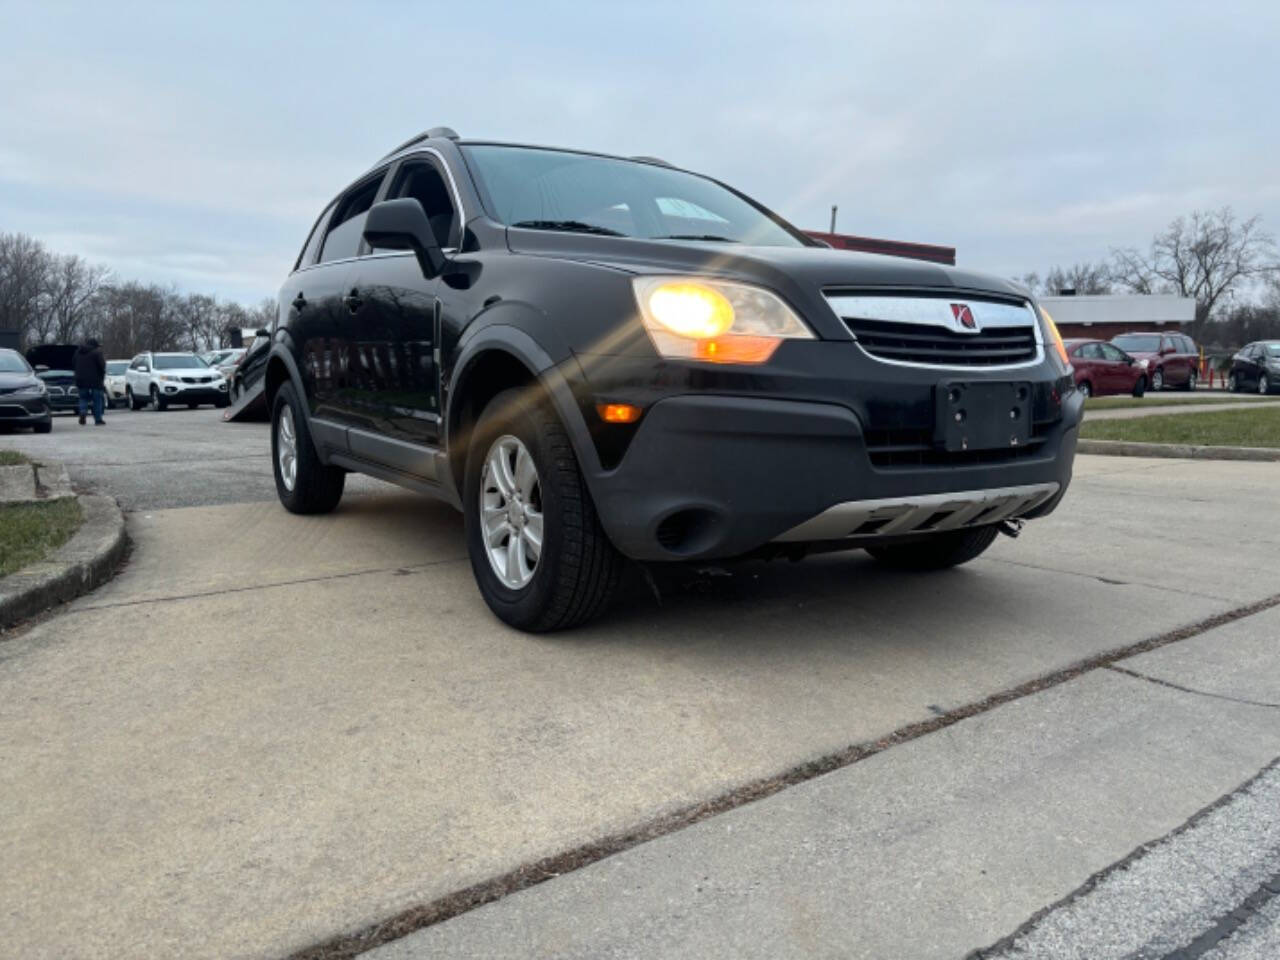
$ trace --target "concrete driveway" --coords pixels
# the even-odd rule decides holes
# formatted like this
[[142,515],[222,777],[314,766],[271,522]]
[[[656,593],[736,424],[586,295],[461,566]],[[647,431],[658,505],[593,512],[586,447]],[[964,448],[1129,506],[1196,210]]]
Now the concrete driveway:
[[[1175,691],[1114,672],[1058,679],[1052,696],[1023,687],[1024,712],[975,717],[986,753],[928,724],[1001,706],[993,698],[1091,658],[1219,615],[1240,616],[1280,592],[1278,465],[1082,457],[1064,507],[964,569],[930,577],[888,572],[858,554],[663,579],[661,604],[637,581],[607,619],[571,634],[532,639],[503,628],[487,613],[471,579],[458,516],[447,508],[370,482],[329,518],[295,518],[265,498],[260,466],[240,478],[242,503],[137,510],[128,517],[134,555],[116,581],[0,647],[0,942],[15,956],[281,957],[604,838],[664,833],[664,818],[866,744],[897,764],[927,746],[935,755],[847,787],[848,816],[907,823],[920,791],[887,789],[890,783],[933,789],[925,771],[957,762],[994,798],[1003,771],[1052,754],[1063,794],[1023,793],[1044,815],[986,874],[953,881],[953,924],[916,952],[900,917],[897,956],[955,956],[993,941],[1134,848],[1162,835],[1280,755],[1280,721],[1259,706],[1230,715],[1143,708],[1155,696],[1180,705]],[[545,921],[565,918],[555,881],[426,931],[446,939],[463,922],[509,927],[521,903]],[[1000,835],[1001,821],[976,824],[943,807],[925,815],[939,858]],[[1280,674],[1265,642],[1223,667],[1224,692],[1249,679],[1259,702],[1280,700]],[[773,955],[827,955],[777,931],[820,929],[837,900],[816,899],[773,919]],[[908,879],[908,861],[883,861],[858,896],[876,903]],[[266,428],[201,424],[217,444],[234,430],[240,450],[265,451]],[[393,947],[420,956],[459,956],[457,941],[406,940]],[[1175,755],[1187,751],[1186,776],[1165,776],[1135,757]],[[1205,665],[1166,665],[1168,684],[1203,685]],[[735,844],[743,852],[811,849],[793,835],[792,842]],[[679,955],[679,950],[593,950],[590,938],[579,955]],[[662,840],[692,843],[719,817]],[[1128,791],[1159,791],[1160,803],[1133,807]],[[591,903],[608,917],[625,893],[614,893]],[[550,929],[539,955],[554,955],[563,930]],[[788,836],[786,815],[758,835]],[[1010,865],[1035,861],[1034,883]],[[1068,806],[1073,814],[1065,834],[1054,821]],[[648,844],[605,862],[625,865]],[[198,483],[180,468],[171,483]],[[669,901],[679,883],[652,894]]]

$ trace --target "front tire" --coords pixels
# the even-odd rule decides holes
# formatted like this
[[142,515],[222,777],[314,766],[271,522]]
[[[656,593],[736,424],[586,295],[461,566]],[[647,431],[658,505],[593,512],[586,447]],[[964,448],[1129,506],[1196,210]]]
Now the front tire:
[[575,627],[600,613],[614,595],[623,562],[601,526],[566,431],[555,414],[528,389],[512,389],[499,394],[485,408],[475,428],[469,448],[464,485],[464,508],[467,543],[473,572],[485,602],[499,619],[516,628],[534,633]]
[[1136,382],[1131,395],[1136,398],[1140,398],[1144,396],[1147,387],[1147,383],[1145,375],[1141,375]]
[[1235,372],[1231,372],[1228,377],[1227,386],[1228,391],[1232,393],[1238,393],[1241,389],[1239,378]]
[[137,411],[142,409],[145,404],[143,401],[139,401],[133,392],[131,387],[128,387],[126,393],[126,398],[127,404],[132,411]]
[[161,412],[166,410],[169,402],[161,396],[156,386],[152,385],[150,389],[150,401],[154,411]]
[[1267,375],[1265,373],[1260,375],[1258,385],[1258,392],[1262,395],[1266,395],[1270,393],[1270,383]]
[[959,565],[973,560],[987,549],[997,537],[998,531],[994,525],[932,534],[925,539],[909,543],[866,548],[869,554],[881,562],[899,569],[918,571],[935,571]]
[[345,484],[345,471],[340,468],[326,465],[320,459],[310,433],[305,411],[291,384],[284,384],[276,396],[272,411],[272,463],[278,497],[285,508],[296,514],[322,514],[334,510],[341,499]]

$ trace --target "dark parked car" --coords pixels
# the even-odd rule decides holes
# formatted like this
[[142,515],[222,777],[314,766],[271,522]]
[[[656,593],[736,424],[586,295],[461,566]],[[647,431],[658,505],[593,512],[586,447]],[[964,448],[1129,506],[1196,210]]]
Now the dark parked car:
[[1235,392],[1251,389],[1263,394],[1267,394],[1280,387],[1280,341],[1261,341],[1247,345],[1233,357],[1232,364],[1228,376],[1228,389]]
[[36,369],[36,374],[45,384],[48,391],[48,403],[53,412],[76,412],[78,408],[78,391],[75,384],[75,356],[79,346],[71,344],[42,344],[27,350],[26,359]]
[[271,345],[270,331],[258,330],[254,338],[238,360],[230,375],[231,383],[231,402],[239,402],[262,378],[265,372]]
[[1113,344],[1097,340],[1066,340],[1066,347],[1074,372],[1074,378],[1078,389],[1085,395],[1130,394],[1136,397],[1143,396],[1148,383],[1146,363],[1129,355]]
[[1194,390],[1197,384],[1199,371],[1199,351],[1193,340],[1185,334],[1165,333],[1127,333],[1112,338],[1111,343],[1141,362],[1145,361],[1149,378],[1148,385],[1152,390],[1159,391],[1171,386],[1184,390]]
[[36,433],[49,433],[52,428],[51,410],[49,405],[47,387],[24,357],[14,349],[0,349],[0,425],[11,427],[32,427]]
[[528,630],[549,630],[579,623],[601,609],[617,585],[623,557],[648,562],[801,555],[810,550],[863,548],[882,561],[910,569],[936,569],[970,561],[1018,521],[1054,510],[1069,484],[1083,402],[1055,327],[1023,290],[999,279],[927,263],[827,249],[745,195],[711,179],[653,160],[469,140],[441,127],[399,146],[339,194],[321,213],[282,288],[265,379],[277,490],[284,507],[301,514],[330,511],[340,502],[346,471],[358,471],[442,498],[463,510],[472,569],[486,603],[502,620]]

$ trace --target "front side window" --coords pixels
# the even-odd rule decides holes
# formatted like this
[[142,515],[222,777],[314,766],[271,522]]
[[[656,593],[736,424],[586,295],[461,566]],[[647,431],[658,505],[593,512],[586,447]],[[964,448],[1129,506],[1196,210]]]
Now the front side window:
[[507,226],[653,239],[724,241],[769,246],[807,246],[810,242],[767,210],[708,178],[654,164],[558,150],[484,144],[462,145],[461,149],[495,219]]
[[325,235],[328,218],[333,208],[332,202],[322,213],[313,226],[312,230],[295,265],[295,270],[311,265],[316,262],[321,243]]
[[376,197],[385,172],[385,170],[354,188],[339,201],[333,215],[330,219],[319,260],[325,262],[356,257],[360,248],[366,216]]
[[1095,343],[1089,343],[1081,347],[1078,355],[1085,359],[1101,359],[1102,355],[1099,344]]
[[1104,359],[1112,361],[1123,361],[1127,359],[1125,354],[1118,348],[1111,344],[1100,344],[1099,347],[1102,353]]
[[176,354],[174,355],[159,355],[155,357],[155,369],[161,370],[200,368],[207,366],[203,360],[194,354]]
[[388,199],[411,198],[418,200],[427,216],[438,244],[442,248],[458,248],[460,244],[460,227],[452,199],[442,174],[434,164],[425,160],[409,160],[402,165],[387,195]]
[[1260,349],[1262,356],[1272,358],[1280,359],[1280,343],[1270,343],[1262,346]]

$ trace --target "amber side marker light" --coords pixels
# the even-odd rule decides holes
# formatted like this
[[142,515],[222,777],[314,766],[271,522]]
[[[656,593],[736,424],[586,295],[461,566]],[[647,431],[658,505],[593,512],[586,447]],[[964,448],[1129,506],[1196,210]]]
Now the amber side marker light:
[[597,404],[596,408],[601,419],[608,423],[618,423],[627,424],[637,422],[642,412],[641,408],[630,404],[620,403],[608,403],[606,404]]

